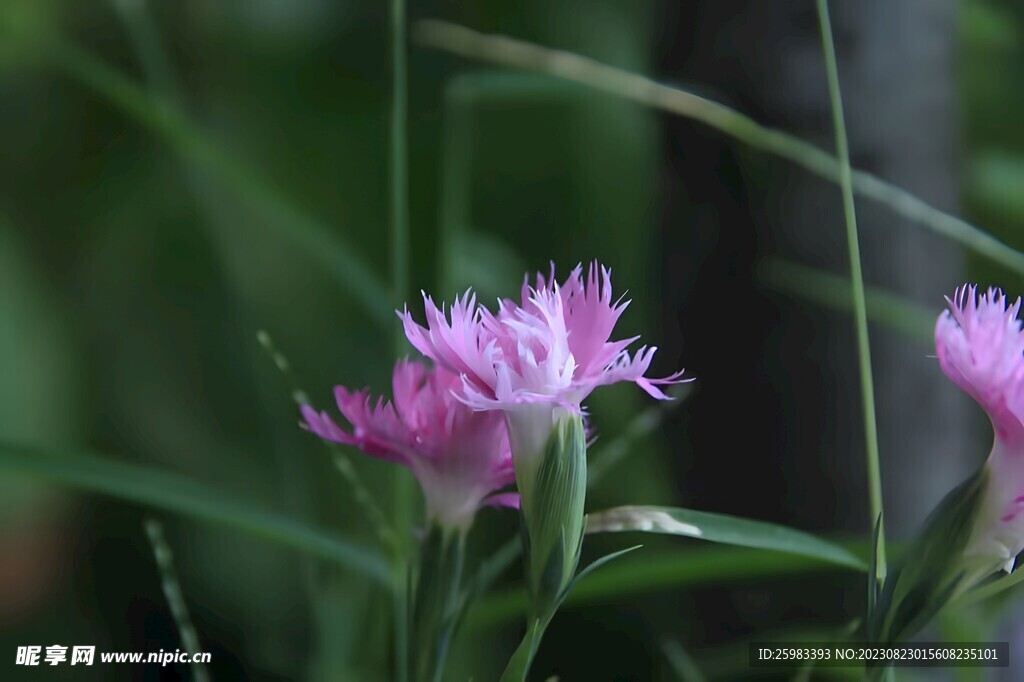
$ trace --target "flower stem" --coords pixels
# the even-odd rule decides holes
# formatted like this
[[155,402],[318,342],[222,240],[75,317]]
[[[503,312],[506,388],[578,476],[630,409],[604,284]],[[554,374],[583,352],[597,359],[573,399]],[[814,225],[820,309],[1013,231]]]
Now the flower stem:
[[457,279],[455,272],[466,244],[465,233],[470,223],[469,213],[471,186],[470,172],[472,154],[470,96],[463,82],[457,79],[445,86],[443,97],[443,131],[438,226],[440,236],[437,281],[441,290],[447,293],[463,283]]
[[[405,0],[391,0],[391,53],[392,80],[390,134],[390,222],[392,290],[397,305],[403,303],[408,287],[409,251],[410,226],[408,192],[407,131],[407,45]],[[404,337],[400,332],[396,340],[396,346],[401,349],[404,345]]]
[[[390,172],[389,179],[392,294],[396,307],[404,300],[408,285],[409,251],[409,226],[407,148],[407,48],[405,0],[392,0],[390,4],[391,26],[391,71],[392,79],[390,133]],[[393,491],[394,522],[399,538],[395,555],[394,576],[397,588],[394,603],[395,670],[397,682],[405,682],[408,673],[409,649],[408,634],[409,596],[405,582],[408,574],[407,541],[411,524],[411,483],[408,473],[395,468]],[[401,355],[404,339],[399,325],[394,340],[396,355]]]
[[464,562],[466,533],[462,530],[431,525],[421,547],[420,558],[414,578],[413,610],[410,619],[412,655],[412,679],[416,682],[442,682],[449,645],[461,613],[461,586]]
[[841,189],[851,271],[854,316],[856,327],[865,440],[871,520],[870,527],[880,524],[876,579],[884,580],[886,572],[883,507],[874,393],[864,285],[852,184],[852,175],[835,51],[828,9],[827,0],[817,0],[818,16],[826,68],[830,101],[832,110],[836,150],[839,163],[839,183]]
[[528,623],[527,630],[521,642],[510,659],[501,677],[499,682],[525,682],[544,631],[551,619],[552,614],[544,618],[532,620]]
[[[202,650],[201,643],[185,602],[174,564],[172,551],[166,540],[162,524],[153,518],[146,520],[144,525],[147,536],[151,544],[161,577],[163,590],[180,636],[182,645],[189,651],[198,652]],[[209,682],[210,676],[204,663],[194,662],[191,669],[192,679],[198,682]]]

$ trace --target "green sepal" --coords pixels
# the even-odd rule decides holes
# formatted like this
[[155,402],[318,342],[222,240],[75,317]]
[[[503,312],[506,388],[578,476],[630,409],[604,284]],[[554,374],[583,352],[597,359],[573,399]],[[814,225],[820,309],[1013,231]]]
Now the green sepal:
[[[534,604],[542,609],[542,613],[552,612],[556,609],[559,596],[572,577],[570,573],[567,577],[565,561],[566,547],[564,529],[558,541],[549,553],[547,562],[538,582],[535,587],[537,591],[533,594]],[[538,613],[534,615],[542,615]]]
[[539,617],[552,610],[557,599],[572,578],[579,560],[584,528],[584,507],[586,491],[586,442],[581,418],[575,414],[558,420],[546,445],[529,495],[522,496],[522,517],[525,528],[524,551],[534,615]]

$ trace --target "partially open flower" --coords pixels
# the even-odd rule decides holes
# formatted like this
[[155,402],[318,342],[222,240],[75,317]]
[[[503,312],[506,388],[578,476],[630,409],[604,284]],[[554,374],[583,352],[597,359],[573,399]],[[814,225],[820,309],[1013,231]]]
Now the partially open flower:
[[969,543],[964,551],[967,574],[972,579],[980,579],[1003,566],[1012,567],[1014,557],[1024,549],[1024,335],[1017,315],[1021,305],[1019,297],[1012,305],[1000,290],[992,289],[979,295],[975,287],[965,286],[958,289],[947,311],[938,318],[935,332],[937,355],[943,372],[963,390],[975,399],[988,414],[995,432],[994,445],[985,466],[985,484]]
[[515,481],[505,422],[499,414],[474,411],[455,398],[454,391],[462,386],[459,377],[440,367],[432,369],[419,362],[403,360],[396,364],[393,375],[393,402],[371,399],[367,389],[353,392],[344,387],[336,387],[335,394],[339,410],[352,426],[351,433],[341,428],[324,412],[318,412],[308,405],[301,408],[306,428],[324,439],[357,447],[368,455],[407,466],[416,477],[424,493],[428,517],[442,525],[467,528],[479,507],[488,504],[518,507],[518,494],[497,492]]

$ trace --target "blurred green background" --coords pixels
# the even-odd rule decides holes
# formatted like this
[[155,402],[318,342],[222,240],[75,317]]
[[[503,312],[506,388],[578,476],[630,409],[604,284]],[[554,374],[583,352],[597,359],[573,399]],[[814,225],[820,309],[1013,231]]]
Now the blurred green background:
[[[769,519],[844,538],[868,532],[851,325],[846,311],[822,305],[823,269],[847,273],[837,188],[700,125],[547,76],[508,71],[410,43],[408,145],[410,217],[408,292],[392,292],[389,265],[390,33],[388,3],[359,0],[96,1],[0,0],[0,441],[62,454],[85,451],[173,472],[373,547],[377,539],[328,452],[299,428],[289,382],[256,339],[265,329],[314,404],[327,407],[334,384],[387,390],[399,326],[391,311],[423,288],[446,300],[470,284],[487,300],[516,293],[524,272],[599,258],[633,302],[618,331],[660,345],[655,375],[686,366],[699,380],[657,432],[619,439],[651,402],[631,386],[596,393],[589,404],[600,439],[592,452],[623,455],[590,494],[589,509],[629,503],[685,505]],[[234,530],[38,482],[7,467],[0,476],[0,654],[9,665],[19,644],[91,644],[109,652],[181,648],[142,523],[149,515],[164,520],[185,596],[216,679],[390,679],[390,607],[382,591],[353,573]],[[852,161],[980,224],[1011,246],[1023,246],[1024,135],[1018,124],[1024,7],[1009,0],[910,3],[889,15],[883,3],[835,2],[841,76],[851,111]],[[711,551],[692,542],[645,540],[645,556],[628,557],[611,588],[558,616],[535,669],[572,679],[675,679],[662,640],[679,641],[721,680],[746,676],[744,638],[796,627],[831,633],[862,601],[860,578],[769,556]],[[696,91],[830,148],[830,128],[812,3],[573,2],[410,2],[409,19],[441,18],[575,52]],[[896,523],[910,529],[953,482],[979,462],[987,446],[977,418],[928,363],[929,315],[965,276],[1020,292],[1024,281],[911,224],[881,228],[891,212],[873,205],[863,215],[869,283],[923,306],[920,317],[875,327],[882,365],[892,348],[917,362],[893,389],[929,393],[916,374],[935,374],[948,410],[966,416],[947,426],[937,414],[913,428],[895,411],[881,417],[888,493],[912,488],[921,502]],[[518,639],[519,617],[497,602],[469,622],[455,644],[452,679],[493,679]],[[187,668],[14,669],[12,679],[189,679]],[[360,478],[385,510],[401,509],[390,466],[350,452]],[[485,510],[474,529],[473,552],[480,557],[516,533],[515,515]],[[904,45],[925,47],[895,83],[877,78]],[[947,479],[921,486],[915,458],[948,458]],[[919,444],[918,432],[965,444],[963,451],[937,453]],[[895,108],[871,118],[884,84]],[[587,553],[624,546],[622,539],[601,539]],[[517,566],[498,589],[515,587]],[[914,142],[919,126],[935,137]],[[937,260],[901,259],[924,251]]]

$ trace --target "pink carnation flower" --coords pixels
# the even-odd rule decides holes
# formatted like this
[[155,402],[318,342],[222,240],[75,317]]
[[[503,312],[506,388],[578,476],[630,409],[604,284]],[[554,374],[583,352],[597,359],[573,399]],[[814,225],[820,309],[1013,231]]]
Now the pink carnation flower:
[[582,266],[577,266],[561,287],[554,279],[554,267],[549,280],[539,273],[534,288],[525,281],[520,305],[511,300],[500,301],[497,316],[478,304],[469,291],[461,300],[457,296],[450,309],[450,322],[429,296],[424,295],[427,327],[417,324],[407,309],[400,313],[409,340],[420,352],[461,375],[464,383],[464,402],[477,409],[515,409],[520,405],[540,402],[553,403],[578,412],[581,403],[597,386],[630,380],[658,399],[668,398],[657,386],[679,382],[682,371],[660,380],[645,377],[657,348],[642,347],[632,356],[624,349],[639,337],[609,342],[612,329],[629,302],[613,301],[609,270],[592,263],[586,283],[582,275]]
[[454,393],[462,385],[459,377],[441,368],[431,369],[419,362],[403,360],[396,364],[393,375],[393,402],[385,402],[382,397],[372,402],[367,389],[353,392],[342,386],[335,387],[335,396],[339,410],[352,427],[351,433],[341,428],[324,412],[318,412],[308,405],[301,408],[307,429],[324,439],[357,447],[367,454],[408,467],[416,477],[424,493],[428,516],[442,525],[468,527],[478,509],[484,504],[518,507],[518,494],[495,492],[515,482],[505,422],[498,414],[476,412],[457,400]]
[[986,488],[965,556],[973,564],[974,578],[981,578],[1003,565],[1011,569],[1014,557],[1024,549],[1024,336],[1021,322],[1017,317],[1021,304],[1019,297],[1012,305],[1000,290],[993,288],[979,295],[975,286],[964,286],[957,290],[948,310],[941,314],[937,321],[935,333],[937,355],[943,372],[959,387],[977,401],[988,414],[995,432],[994,446],[986,463],[987,473]]
[[593,262],[585,279],[582,266],[577,266],[561,286],[555,281],[553,265],[549,279],[537,274],[535,287],[524,281],[520,302],[501,300],[496,315],[478,303],[470,292],[452,302],[448,316],[424,293],[427,327],[417,324],[407,309],[399,313],[410,342],[423,354],[462,377],[459,399],[475,410],[501,410],[508,416],[514,456],[519,459],[521,452],[537,452],[545,443],[558,414],[582,412],[581,404],[596,387],[623,381],[633,382],[655,398],[668,399],[658,386],[682,382],[681,372],[657,380],[646,376],[657,348],[642,347],[632,355],[625,349],[638,337],[611,341],[612,330],[628,303],[613,300],[610,271]]

